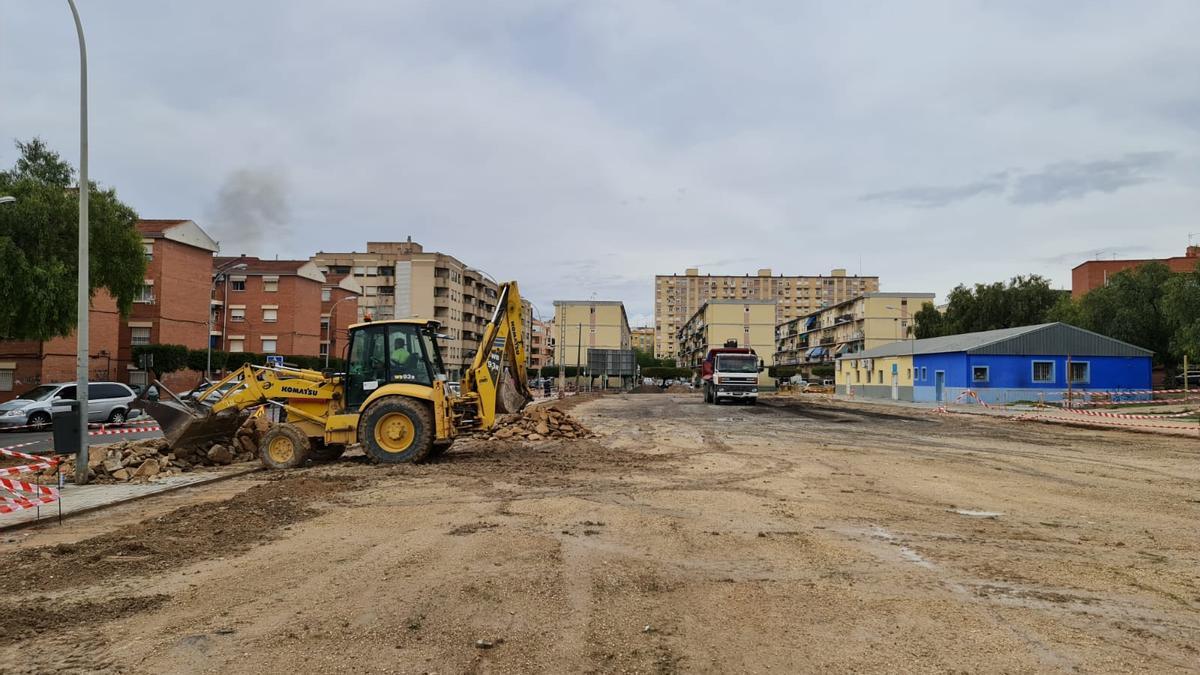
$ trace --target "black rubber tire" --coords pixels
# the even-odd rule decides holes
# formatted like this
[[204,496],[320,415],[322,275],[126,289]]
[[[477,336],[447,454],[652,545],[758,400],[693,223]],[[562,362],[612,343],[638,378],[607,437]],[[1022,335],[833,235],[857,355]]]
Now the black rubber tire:
[[49,414],[44,412],[36,412],[28,417],[28,424],[36,431],[42,431],[49,427],[51,423],[51,418]]
[[113,410],[106,421],[111,424],[121,424],[126,422],[126,411],[118,408]]
[[[428,407],[420,401],[399,396],[394,396],[379,400],[371,405],[361,417],[358,430],[359,440],[367,456],[376,462],[389,464],[404,463],[419,463],[429,458],[433,450],[433,436],[434,424]],[[379,444],[376,434],[377,428],[390,417],[399,415],[413,427],[408,443],[401,448],[388,449]]]
[[309,458],[315,461],[322,462],[329,462],[337,460],[343,455],[346,450],[345,444],[326,444],[323,440],[311,439],[310,444]]
[[[263,465],[270,469],[291,469],[301,466],[308,459],[311,447],[309,438],[296,426],[288,423],[273,424],[262,437],[259,447],[259,458]],[[285,440],[291,444],[291,452],[281,452],[285,445]],[[275,451],[272,454],[272,445],[277,443]]]

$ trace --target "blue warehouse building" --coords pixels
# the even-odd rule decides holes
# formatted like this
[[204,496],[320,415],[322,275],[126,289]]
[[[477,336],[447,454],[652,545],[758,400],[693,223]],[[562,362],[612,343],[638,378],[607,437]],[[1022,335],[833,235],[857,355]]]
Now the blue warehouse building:
[[1061,400],[1069,386],[1075,391],[1143,391],[1151,389],[1152,351],[1062,323],[1050,323],[1021,327],[891,343],[838,359],[835,382],[839,394],[922,402],[951,402],[969,389],[986,402],[1002,404],[1018,401]]

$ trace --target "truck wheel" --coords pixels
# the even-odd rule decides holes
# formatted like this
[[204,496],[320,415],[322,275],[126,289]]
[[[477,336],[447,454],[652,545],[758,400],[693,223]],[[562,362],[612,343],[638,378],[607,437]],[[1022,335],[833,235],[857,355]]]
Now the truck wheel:
[[325,462],[335,461],[340,458],[346,450],[345,444],[327,444],[322,440],[313,439],[309,455],[314,461]]
[[263,465],[271,469],[291,469],[302,465],[309,455],[310,447],[310,440],[299,428],[291,424],[283,423],[274,425],[264,434],[259,446],[259,457]]
[[369,457],[380,463],[419,463],[429,457],[433,446],[433,422],[430,412],[421,402],[402,397],[390,397],[373,404],[362,417],[358,431],[359,438],[364,450]]

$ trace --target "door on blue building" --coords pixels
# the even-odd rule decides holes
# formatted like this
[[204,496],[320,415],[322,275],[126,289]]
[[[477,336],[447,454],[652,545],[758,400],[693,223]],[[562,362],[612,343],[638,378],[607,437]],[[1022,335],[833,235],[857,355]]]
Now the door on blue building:
[[891,396],[892,400],[899,400],[898,379],[898,364],[893,363],[891,370]]
[[944,398],[945,372],[943,371],[935,371],[935,393],[937,402],[943,402]]

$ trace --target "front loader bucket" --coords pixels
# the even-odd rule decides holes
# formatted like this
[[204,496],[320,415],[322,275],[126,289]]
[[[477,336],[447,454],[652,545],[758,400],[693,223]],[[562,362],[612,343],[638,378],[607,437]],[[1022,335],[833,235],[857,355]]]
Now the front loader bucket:
[[200,445],[206,442],[220,442],[231,443],[242,421],[242,416],[237,410],[231,409],[216,413],[204,406],[176,401],[156,402],[141,398],[138,403],[142,406],[143,410],[158,422],[163,434],[173,449]]

